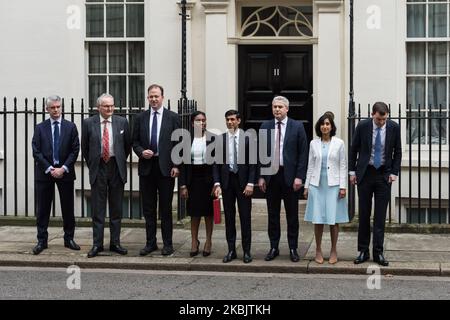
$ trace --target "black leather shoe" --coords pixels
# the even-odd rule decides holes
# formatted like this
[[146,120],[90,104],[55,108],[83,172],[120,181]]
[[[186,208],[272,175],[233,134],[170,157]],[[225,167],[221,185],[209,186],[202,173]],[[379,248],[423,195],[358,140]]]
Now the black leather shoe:
[[243,261],[244,263],[248,263],[252,262],[252,257],[250,253],[251,252],[244,252]]
[[300,259],[296,249],[290,249],[290,260],[293,262],[298,262]]
[[361,251],[358,256],[354,261],[354,264],[360,264],[368,260],[369,260],[370,256],[368,252],[366,251]]
[[97,246],[93,246],[89,252],[88,252],[87,256],[88,258],[92,258],[98,255],[98,253],[102,252],[104,249],[103,247]]
[[193,257],[198,255],[199,254],[199,250],[200,242],[201,241],[197,240],[197,246],[195,251],[191,251],[190,253],[190,257]]
[[225,255],[223,259],[223,263],[227,263],[232,261],[232,260],[237,258],[237,255],[235,250],[232,250],[228,252],[227,255]]
[[168,256],[173,254],[174,252],[174,250],[172,246],[168,247],[170,246],[164,246],[161,252],[162,255],[164,256]]
[[66,248],[70,248],[72,250],[80,250],[80,246],[77,244],[76,243],[72,238],[71,240],[67,241],[64,242],[64,245]]
[[48,245],[47,244],[42,242],[38,242],[36,246],[32,249],[34,255],[36,255],[40,254],[43,250],[48,248]]
[[117,245],[110,245],[110,251],[115,252],[121,255],[126,255],[128,251],[119,244],[115,244]]
[[152,246],[148,245],[147,245],[142,249],[141,249],[139,254],[141,255],[139,256],[145,256],[157,250],[158,250],[158,249],[157,245]]
[[267,254],[265,258],[265,261],[270,261],[276,258],[279,254],[279,249],[275,248],[271,248]]
[[384,253],[380,253],[375,255],[374,254],[373,261],[375,262],[382,266],[388,266],[389,264],[389,263],[385,258],[383,254]]

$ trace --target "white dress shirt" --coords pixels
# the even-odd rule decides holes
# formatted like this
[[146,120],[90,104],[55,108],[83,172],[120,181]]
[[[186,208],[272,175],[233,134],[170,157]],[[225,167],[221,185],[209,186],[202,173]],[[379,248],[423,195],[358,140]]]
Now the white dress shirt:
[[236,143],[236,147],[237,153],[236,159],[238,159],[239,153],[239,130],[237,130],[233,133],[232,134],[229,130],[227,134],[228,136],[228,148],[229,152],[228,153],[228,157],[229,169],[232,170],[234,162],[234,143]]
[[[284,166],[283,153],[284,139],[287,125],[288,117],[285,117],[281,122],[281,129],[280,148],[280,166]],[[280,122],[276,119],[274,120],[275,122],[275,144],[277,143],[278,135],[278,122]]]

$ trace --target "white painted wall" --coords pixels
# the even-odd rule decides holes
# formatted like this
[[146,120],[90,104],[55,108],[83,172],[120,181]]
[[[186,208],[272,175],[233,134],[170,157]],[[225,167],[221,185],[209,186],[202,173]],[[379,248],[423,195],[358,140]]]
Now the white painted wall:
[[[84,0],[43,0],[37,1],[17,0],[15,1],[0,1],[0,38],[2,45],[0,64],[0,95],[3,96],[23,98],[28,97],[41,97],[56,93],[62,96],[80,98],[85,96],[85,62],[84,51],[85,17]],[[69,17],[74,17],[66,11],[71,5],[79,12],[79,29],[69,29],[67,25]]]
[[192,91],[188,93],[188,97],[197,100],[199,110],[205,110],[205,40],[205,18],[204,9],[199,0],[197,0],[195,5],[191,12],[191,27],[192,25],[191,38],[187,41],[191,41],[192,55]]
[[[403,101],[405,96],[404,87],[400,83],[406,81],[401,66],[406,64],[404,54],[400,51],[404,50],[404,34],[399,25],[405,19],[406,11],[398,11],[399,3],[404,1],[380,0],[359,0],[354,2],[354,60],[354,78],[355,102],[367,105],[368,103],[372,104],[377,101],[383,101],[387,103],[397,104]],[[379,12],[379,28],[372,23],[372,18],[376,18],[377,13],[373,17],[373,12]],[[401,61],[398,57],[402,57]],[[366,12],[370,10],[371,13]]]
[[314,77],[316,92],[314,92],[315,102],[313,113],[313,123],[327,111],[332,111],[335,115],[335,123],[338,130],[338,134],[340,137],[345,130],[345,120],[342,116],[345,109],[345,103],[344,92],[345,86],[343,74],[345,73],[344,54],[344,43],[342,14],[344,11],[343,5],[334,7],[318,6],[318,13],[317,24],[315,27],[319,40],[317,46],[315,46],[314,64],[316,65]]
[[146,27],[145,34],[146,40],[145,47],[146,65],[145,69],[146,87],[152,83],[157,83],[163,86],[165,90],[164,94],[166,99],[170,99],[172,104],[172,110],[176,111],[177,100],[181,97],[181,17],[179,16],[180,10],[176,0],[146,0],[145,17]]

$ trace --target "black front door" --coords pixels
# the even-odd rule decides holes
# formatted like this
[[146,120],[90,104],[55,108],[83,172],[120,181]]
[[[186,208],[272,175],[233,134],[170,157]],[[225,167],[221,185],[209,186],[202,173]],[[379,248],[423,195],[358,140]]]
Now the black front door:
[[243,121],[243,129],[253,128],[257,130],[264,121],[272,118],[271,103],[274,96],[279,95],[286,96],[290,100],[289,117],[303,122],[309,140],[311,140],[313,127],[312,122],[312,46],[292,45],[266,45],[262,46],[250,45],[239,46],[239,77],[238,81],[239,93],[239,108]]

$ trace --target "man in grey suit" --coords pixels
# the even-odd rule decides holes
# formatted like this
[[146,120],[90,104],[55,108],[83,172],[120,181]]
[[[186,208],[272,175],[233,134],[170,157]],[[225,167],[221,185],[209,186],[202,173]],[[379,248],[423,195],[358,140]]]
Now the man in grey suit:
[[172,223],[172,201],[175,178],[179,175],[179,170],[172,161],[171,152],[176,143],[171,140],[171,135],[173,131],[180,128],[179,115],[163,107],[164,90],[160,85],[154,84],[148,88],[148,101],[151,108],[139,114],[134,121],[133,138],[133,150],[139,158],[138,169],[140,191],[142,196],[142,206],[146,224],[146,246],[139,252],[142,257],[158,249],[156,236],[157,216],[157,194],[159,194],[159,205],[161,217],[161,227],[163,243],[162,255],[171,255],[174,251],[172,241],[173,228]]
[[106,211],[106,201],[108,197],[110,225],[110,250],[123,255],[127,254],[127,250],[120,245],[120,236],[124,187],[127,180],[126,160],[131,150],[131,145],[128,121],[123,117],[113,115],[114,109],[114,97],[108,94],[103,94],[96,100],[99,113],[83,121],[81,146],[83,154],[89,168],[89,178],[91,186],[91,196],[93,231],[93,246],[88,255],[88,259],[97,256],[103,249],[104,226]]

